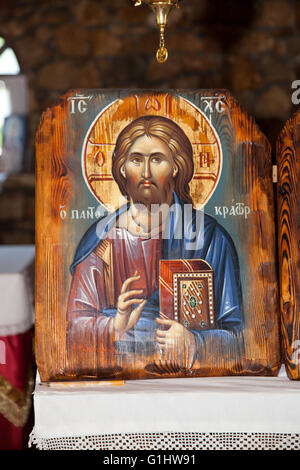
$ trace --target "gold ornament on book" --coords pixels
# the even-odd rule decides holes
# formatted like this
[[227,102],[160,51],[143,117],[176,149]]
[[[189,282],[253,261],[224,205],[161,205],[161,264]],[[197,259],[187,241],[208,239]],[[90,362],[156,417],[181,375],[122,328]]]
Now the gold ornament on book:
[[134,6],[140,6],[143,2],[149,5],[155,13],[158,26],[160,30],[160,36],[159,47],[156,54],[157,61],[160,63],[166,62],[168,57],[168,52],[165,46],[165,27],[166,27],[168,15],[174,6],[178,8],[180,0],[134,0]]

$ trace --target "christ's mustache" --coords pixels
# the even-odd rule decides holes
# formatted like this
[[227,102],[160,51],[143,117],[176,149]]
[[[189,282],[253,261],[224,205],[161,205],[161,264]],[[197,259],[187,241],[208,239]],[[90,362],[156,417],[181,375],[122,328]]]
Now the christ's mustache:
[[145,184],[146,183],[148,183],[156,187],[157,187],[156,183],[155,183],[150,179],[143,179],[145,180],[141,180],[138,184],[138,187]]

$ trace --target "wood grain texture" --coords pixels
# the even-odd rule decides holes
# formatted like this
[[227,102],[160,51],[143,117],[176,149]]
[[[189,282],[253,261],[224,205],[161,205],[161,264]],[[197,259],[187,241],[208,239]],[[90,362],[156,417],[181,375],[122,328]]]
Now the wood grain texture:
[[69,201],[71,184],[68,178],[68,172],[66,162],[66,145],[65,126],[60,125],[66,117],[66,105],[58,106],[47,110],[43,115],[36,136],[36,189],[37,193],[36,200],[36,290],[36,323],[37,339],[41,331],[46,340],[36,340],[36,354],[42,379],[46,368],[49,377],[59,374],[66,362],[66,354],[65,341],[62,336],[65,332],[65,320],[61,310],[65,300],[65,293],[63,289],[63,271],[60,265],[63,258],[63,245],[61,241],[61,224],[62,220],[59,216],[60,207],[66,207]]
[[[37,182],[36,203],[36,358],[42,381],[86,380],[86,376],[102,378],[101,369],[91,350],[81,350],[75,358],[67,355],[66,342],[66,313],[71,280],[69,269],[77,244],[93,221],[85,219],[71,220],[71,211],[78,210],[78,214],[92,205],[96,207],[99,203],[85,183],[81,161],[85,137],[90,131],[91,124],[105,107],[122,98],[122,117],[115,113],[112,125],[121,117],[126,124],[138,114],[130,97],[138,95],[145,106],[145,114],[161,114],[197,130],[198,108],[202,111],[201,120],[210,119],[221,143],[224,158],[221,178],[213,195],[205,207],[205,211],[216,219],[230,234],[235,244],[239,256],[245,326],[240,339],[244,345],[243,351],[233,347],[224,348],[212,340],[207,341],[205,353],[189,372],[170,366],[167,375],[180,377],[230,375],[276,375],[280,365],[279,330],[279,303],[276,258],[275,220],[272,179],[272,166],[270,145],[255,123],[226,90],[206,90],[160,93],[149,91],[128,91],[74,90],[65,95],[59,104],[43,114],[36,138]],[[120,371],[115,368],[115,378],[149,378],[162,376],[161,370],[148,364],[149,358],[136,357]],[[89,110],[84,114],[71,114],[69,98],[77,94],[93,96]],[[216,207],[232,208],[237,202],[251,210],[247,217],[239,215],[225,217],[216,211]],[[208,96],[223,97],[224,113],[206,111],[203,98]],[[183,97],[196,108],[191,118],[178,104]],[[200,196],[206,180],[199,179],[193,187],[193,198]],[[107,121],[107,142],[111,137],[112,129]],[[103,376],[109,379],[114,374],[113,370]],[[66,211],[67,215],[63,220],[59,211]],[[199,150],[198,143],[193,149]],[[207,151],[208,143],[203,148]]]
[[281,329],[282,333],[282,349],[287,373],[289,378],[295,380],[300,380],[300,315],[299,311],[300,301],[300,228],[299,189],[300,163],[300,113],[298,112],[287,122],[278,139],[277,144],[278,184],[277,196],[278,206],[278,238],[280,285]]

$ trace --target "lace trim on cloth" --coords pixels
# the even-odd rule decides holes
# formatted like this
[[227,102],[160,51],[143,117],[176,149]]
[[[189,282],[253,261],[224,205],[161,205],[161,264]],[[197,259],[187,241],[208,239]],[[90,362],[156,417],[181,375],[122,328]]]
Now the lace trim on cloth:
[[34,384],[33,371],[31,371],[29,375],[28,379],[26,383],[26,388],[22,391],[17,390],[12,384],[2,377],[0,375],[0,413],[9,421],[13,424],[18,427],[22,427],[26,424],[30,411],[32,403],[32,395]]
[[300,450],[300,434],[256,433],[199,433],[195,432],[187,433],[170,432],[164,433],[144,433],[112,434],[92,436],[48,438],[46,439],[38,437],[33,429],[31,433],[28,446],[35,445],[38,450]]

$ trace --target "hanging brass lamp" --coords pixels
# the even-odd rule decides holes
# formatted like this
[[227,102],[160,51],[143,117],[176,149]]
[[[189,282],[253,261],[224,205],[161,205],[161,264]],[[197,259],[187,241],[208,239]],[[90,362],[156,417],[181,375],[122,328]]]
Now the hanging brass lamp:
[[179,7],[179,0],[134,0],[134,6],[140,6],[143,2],[149,5],[155,13],[158,26],[160,30],[160,36],[159,47],[156,54],[157,61],[160,63],[165,63],[168,57],[168,52],[165,46],[165,26],[166,28],[168,14],[169,14],[173,7]]

